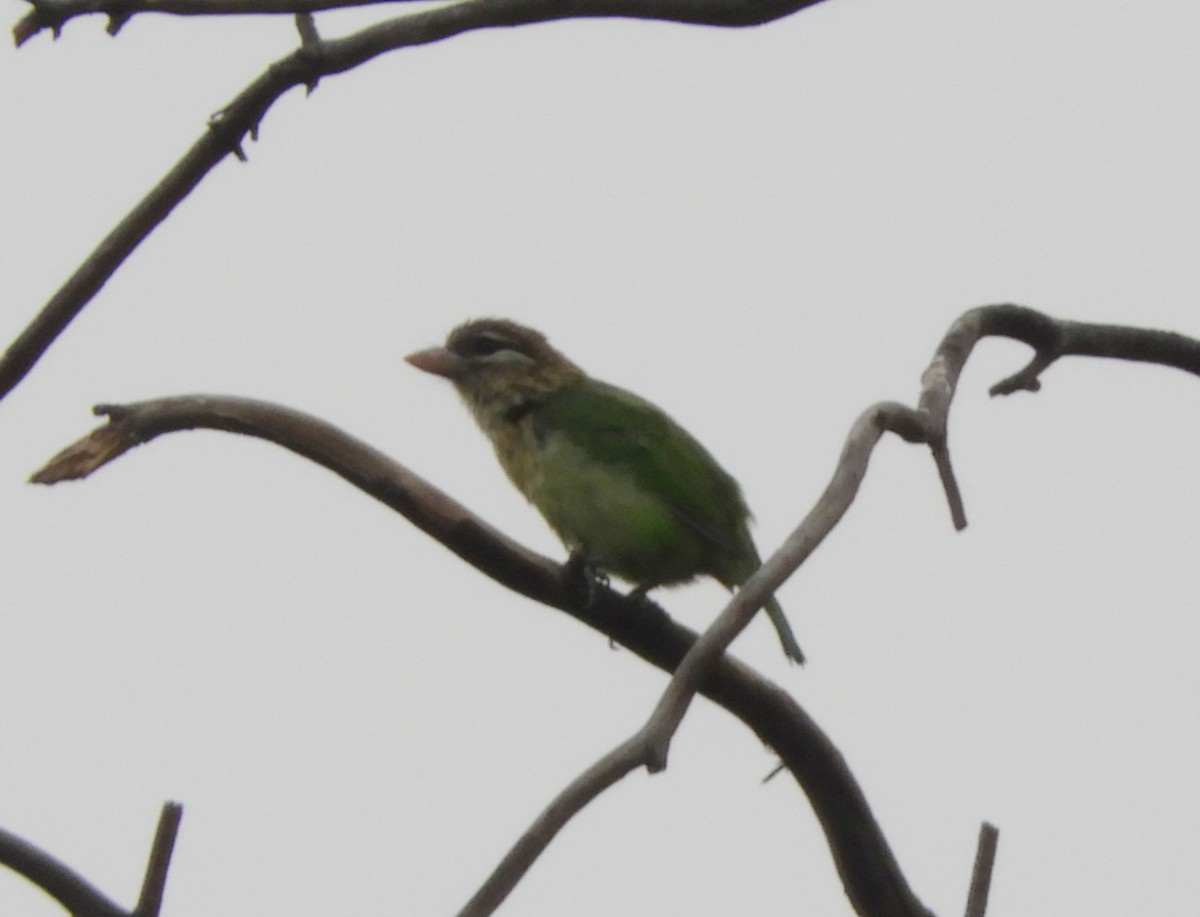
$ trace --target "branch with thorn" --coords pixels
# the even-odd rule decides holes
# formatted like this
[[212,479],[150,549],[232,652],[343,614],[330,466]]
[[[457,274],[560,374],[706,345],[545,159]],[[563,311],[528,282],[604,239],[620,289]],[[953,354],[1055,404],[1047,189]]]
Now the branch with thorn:
[[302,46],[275,62],[207,122],[207,129],[162,180],[119,222],[49,300],[0,358],[0,399],[17,386],[57,338],[132,253],[220,161],[230,154],[245,162],[244,138],[257,140],[259,127],[268,110],[290,89],[304,85],[310,93],[322,78],[350,70],[392,51],[428,44],[473,31],[577,18],[633,18],[730,27],[764,24],[815,5],[823,0],[470,0],[394,17],[338,39],[321,39],[310,17],[315,10],[361,4],[360,0],[220,0],[30,0],[32,9],[13,29],[18,46],[46,28],[58,35],[66,21],[82,14],[107,14],[113,32],[139,12],[164,12],[182,15],[246,13],[286,13],[296,15]]

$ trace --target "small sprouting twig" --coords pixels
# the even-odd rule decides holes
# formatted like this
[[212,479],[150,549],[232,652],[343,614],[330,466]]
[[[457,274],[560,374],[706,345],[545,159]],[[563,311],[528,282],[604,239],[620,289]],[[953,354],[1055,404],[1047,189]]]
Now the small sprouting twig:
[[985,821],[981,826],[979,834],[976,855],[965,913],[965,917],[985,917],[991,881],[998,842],[999,829]]
[[182,815],[182,807],[179,803],[167,802],[162,809],[138,903],[133,912],[132,917],[159,917],[169,867]]

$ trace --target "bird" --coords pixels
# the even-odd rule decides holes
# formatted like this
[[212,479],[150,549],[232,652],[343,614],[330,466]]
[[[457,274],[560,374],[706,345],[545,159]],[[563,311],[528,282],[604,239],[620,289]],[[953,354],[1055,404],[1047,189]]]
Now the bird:
[[[443,346],[418,351],[404,358],[415,368],[450,380],[492,445],[501,466],[515,487],[537,508],[574,558],[581,558],[587,569],[601,575],[611,574],[634,585],[633,594],[643,598],[650,589],[683,584],[707,575],[733,591],[762,564],[748,528],[751,517],[738,483],[695,438],[657,406],[631,392],[592,377],[553,347],[543,333],[504,318],[470,320],[452,330]],[[764,606],[790,662],[803,663],[805,658],[777,600],[772,596]]]

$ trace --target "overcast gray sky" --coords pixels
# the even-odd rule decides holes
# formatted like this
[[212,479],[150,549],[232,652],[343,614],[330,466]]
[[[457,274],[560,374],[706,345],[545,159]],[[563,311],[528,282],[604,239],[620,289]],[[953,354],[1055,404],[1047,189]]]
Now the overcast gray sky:
[[[665,677],[564,616],[507,593],[331,474],[266,444],[215,433],[176,434],[130,454],[84,483],[45,489],[22,482],[54,452],[92,427],[91,404],[201,391],[268,398],[320,415],[393,455],[527,545],[561,558],[555,538],[501,475],[488,446],[448,386],[401,362],[466,317],[501,314],[538,327],[588,371],[653,398],[693,431],[744,484],[764,553],[774,548],[822,491],[852,419],[876,399],[912,399],[934,345],[959,312],[984,302],[1017,301],[1060,316],[1200,332],[1200,9],[1192,2],[832,0],[780,22],[739,32],[634,21],[571,22],[478,33],[384,58],[275,105],[245,163],[225,161],[132,258],[0,409],[0,824],[59,855],[112,895],[132,904],[161,802],[187,806],[167,893],[167,915],[453,914],[560,786],[644,721]],[[961,914],[980,821],[1002,829],[990,917],[1189,913],[1200,833],[1197,548],[1200,383],[1168,369],[1079,360],[1053,366],[1040,393],[990,401],[985,388],[1026,361],[1021,345],[986,342],[970,364],[951,419],[951,441],[971,526],[955,535],[925,452],[886,440],[846,521],[779,594],[811,663],[789,669],[765,620],[755,622],[733,651],[790,690],[846,755],[916,891],[937,914]],[[142,17],[111,39],[94,17],[0,54],[0,251],[0,340],[10,341],[100,238],[197,137],[208,117],[297,40],[290,20]],[[759,783],[775,762],[738,722],[702,703],[683,725],[664,775],[635,774],[597,800],[553,845],[501,912],[522,915],[851,914],[811,809],[790,780]],[[724,591],[708,582],[658,596],[675,617],[701,628],[723,604]],[[0,872],[0,914],[52,915],[58,908],[19,878]],[[343,34],[381,13],[318,15],[323,35]]]

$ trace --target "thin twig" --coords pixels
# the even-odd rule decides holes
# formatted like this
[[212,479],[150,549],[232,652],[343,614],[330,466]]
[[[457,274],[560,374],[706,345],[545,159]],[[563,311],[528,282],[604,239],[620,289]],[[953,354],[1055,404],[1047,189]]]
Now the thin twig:
[[151,851],[140,899],[134,911],[129,912],[112,901],[71,868],[51,855],[10,832],[0,829],[0,863],[34,883],[56,900],[70,913],[82,917],[158,917],[169,863],[183,807],[175,803],[166,803],[162,810]]
[[494,912],[566,823],[596,797],[625,776],[645,764],[644,745],[636,737],[623,743],[593,764],[563,790],[518,840],[475,894],[459,913],[457,917],[484,917]]
[[182,807],[179,803],[167,802],[162,808],[138,903],[133,913],[133,917],[159,917],[169,867],[182,815]]
[[998,842],[998,828],[984,821],[981,826],[978,839],[976,855],[965,913],[965,917],[985,917],[991,881]]

